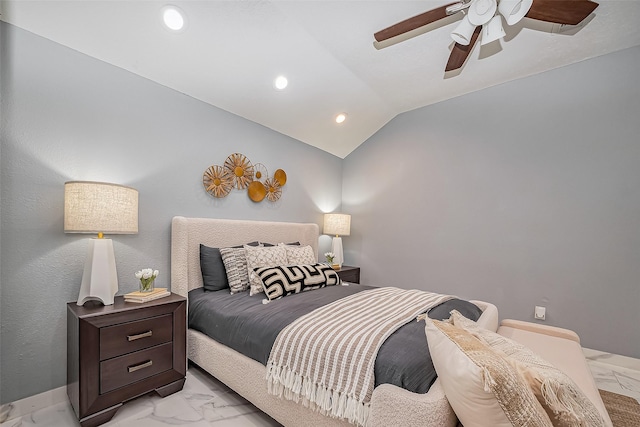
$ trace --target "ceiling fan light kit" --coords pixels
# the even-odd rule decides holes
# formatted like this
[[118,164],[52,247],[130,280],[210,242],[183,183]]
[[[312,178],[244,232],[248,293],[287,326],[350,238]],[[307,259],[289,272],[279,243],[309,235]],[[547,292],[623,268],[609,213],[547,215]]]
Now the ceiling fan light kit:
[[515,24],[521,20],[529,11],[533,3],[533,0],[500,0],[498,7],[498,10],[501,15],[504,16],[506,23],[511,26]]
[[451,34],[452,39],[457,43],[463,45],[469,45],[471,39],[475,30],[476,26],[470,23],[468,16],[465,16]]
[[476,26],[483,25],[490,21],[495,14],[497,9],[497,0],[472,0],[471,4],[468,10],[468,18],[470,23]]
[[375,33],[374,37],[377,42],[381,42],[417,29],[460,12],[465,15],[450,35],[455,42],[451,52],[444,72],[460,69],[464,65],[481,32],[482,38],[481,46],[502,38],[506,35],[502,23],[502,16],[508,25],[514,25],[524,17],[558,24],[577,25],[590,15],[599,5],[593,1],[589,0],[460,0],[428,11],[405,20]]
[[503,28],[502,23],[502,19],[500,15],[496,15],[487,23],[483,25],[482,34],[482,38],[481,45],[484,45],[499,39],[503,38],[506,34]]

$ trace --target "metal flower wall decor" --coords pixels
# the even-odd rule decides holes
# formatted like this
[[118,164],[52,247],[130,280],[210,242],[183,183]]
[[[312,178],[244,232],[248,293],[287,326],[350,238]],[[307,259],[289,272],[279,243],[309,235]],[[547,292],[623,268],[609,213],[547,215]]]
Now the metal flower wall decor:
[[272,202],[278,201],[282,193],[282,188],[288,179],[283,169],[276,170],[273,176],[269,177],[267,168],[261,163],[252,164],[247,157],[239,153],[232,153],[225,161],[223,166],[215,165],[210,166],[203,174],[203,184],[207,193],[217,198],[222,198],[228,195],[233,188],[240,190],[246,189],[250,199],[256,203],[266,199]]

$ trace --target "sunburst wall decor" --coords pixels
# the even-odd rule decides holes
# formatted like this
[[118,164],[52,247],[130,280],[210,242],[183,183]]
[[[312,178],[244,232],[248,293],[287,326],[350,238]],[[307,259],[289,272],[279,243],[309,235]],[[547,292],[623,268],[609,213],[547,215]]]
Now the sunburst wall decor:
[[230,192],[233,187],[233,179],[226,169],[221,166],[213,165],[206,170],[203,175],[203,184],[207,192],[213,196],[219,198],[225,197]]
[[210,166],[203,174],[203,185],[207,193],[216,198],[222,198],[227,196],[233,188],[240,190],[247,190],[248,197],[253,201],[258,203],[265,199],[274,202],[280,199],[283,187],[287,180],[287,176],[283,169],[277,169],[272,177],[269,177],[267,167],[261,163],[253,164],[245,155],[238,153],[233,153],[226,158],[223,166],[215,165]]
[[234,185],[238,190],[246,189],[250,182],[253,181],[254,171],[254,167],[247,157],[239,153],[233,153],[224,161],[224,167],[232,176],[234,180]]

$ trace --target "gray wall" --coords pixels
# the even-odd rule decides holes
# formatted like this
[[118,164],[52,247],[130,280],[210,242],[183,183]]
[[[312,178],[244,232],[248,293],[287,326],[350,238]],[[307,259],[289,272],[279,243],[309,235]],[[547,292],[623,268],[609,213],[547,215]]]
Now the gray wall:
[[414,287],[490,301],[498,306],[502,318],[533,320],[534,305],[547,306],[547,323],[577,330],[584,346],[640,358],[640,104],[640,85],[637,80],[640,67],[640,48],[636,47],[464,96],[398,116],[344,160],[343,168],[343,210],[352,214],[352,235],[343,239],[348,260],[361,266],[364,283]]
[[[1,400],[2,404],[64,385],[66,381],[66,302],[77,300],[89,236],[63,233],[63,183],[69,180],[96,180],[130,185],[139,190],[139,235],[113,236],[121,294],[137,288],[133,272],[149,266],[161,270],[157,286],[168,286],[170,275],[170,220],[176,215],[322,223],[322,212],[338,209],[341,199],[341,159],[169,89],[9,25],[0,22],[1,176],[1,352]],[[279,202],[254,204],[245,193],[236,190],[224,199],[214,199],[203,190],[202,174],[211,164],[220,164],[235,151],[267,166],[272,174],[277,167],[285,170],[289,178]],[[330,237],[320,238],[320,251],[329,249]]]

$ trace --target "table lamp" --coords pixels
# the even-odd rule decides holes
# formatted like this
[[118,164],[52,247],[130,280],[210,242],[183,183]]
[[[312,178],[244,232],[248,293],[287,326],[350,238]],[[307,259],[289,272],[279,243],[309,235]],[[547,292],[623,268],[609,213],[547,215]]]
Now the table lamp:
[[88,233],[97,234],[97,238],[91,239],[85,263],[77,305],[82,305],[88,301],[99,301],[106,305],[113,305],[114,297],[118,290],[118,282],[112,240],[103,237],[104,233],[111,234],[138,234],[138,191],[132,188],[115,184],[97,182],[73,181],[65,183],[64,208],[64,233]]
[[333,262],[341,267],[344,262],[343,248],[341,236],[350,236],[350,230],[351,216],[347,214],[328,213],[324,215],[324,222],[323,233],[325,234],[334,235],[332,242],[332,251],[335,256]]

